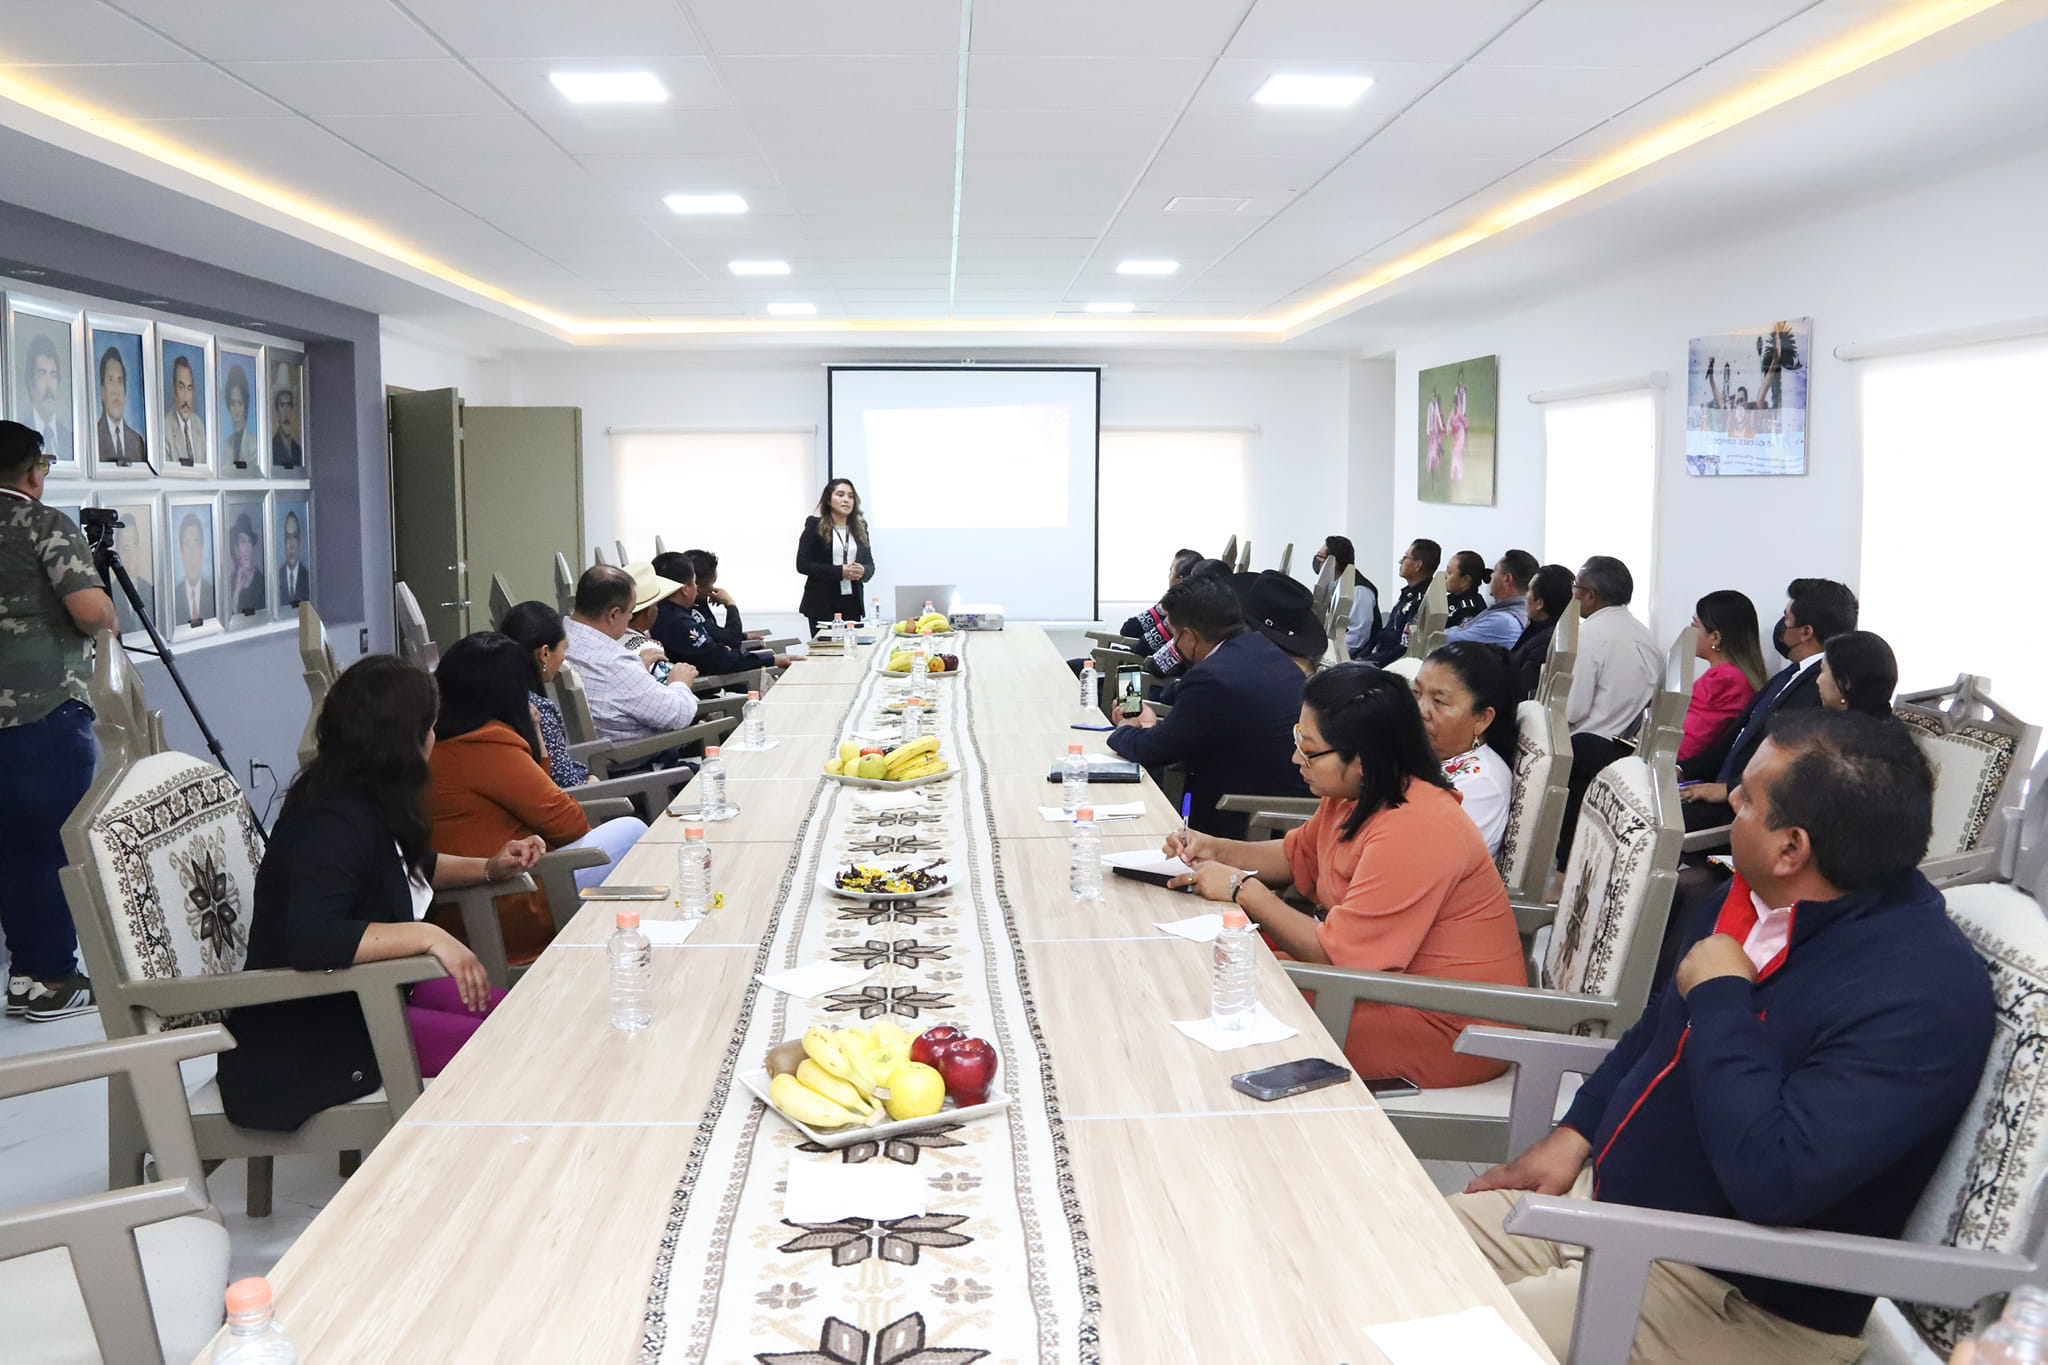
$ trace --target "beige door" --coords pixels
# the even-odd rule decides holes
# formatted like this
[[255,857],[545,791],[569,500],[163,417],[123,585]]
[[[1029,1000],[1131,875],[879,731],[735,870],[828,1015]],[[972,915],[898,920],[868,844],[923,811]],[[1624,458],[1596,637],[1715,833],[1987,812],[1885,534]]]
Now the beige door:
[[463,508],[463,417],[460,396],[454,388],[387,395],[395,577],[412,588],[434,642],[444,650],[469,632],[469,598]]

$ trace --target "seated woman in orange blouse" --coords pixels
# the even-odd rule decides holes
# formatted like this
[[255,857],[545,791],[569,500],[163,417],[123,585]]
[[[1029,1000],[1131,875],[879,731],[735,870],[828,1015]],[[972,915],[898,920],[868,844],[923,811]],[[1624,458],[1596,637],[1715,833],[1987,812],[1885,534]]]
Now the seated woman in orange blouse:
[[[1296,735],[1295,761],[1321,805],[1309,822],[1280,841],[1239,842],[1193,833],[1170,835],[1165,849],[1195,865],[1194,874],[1178,879],[1212,901],[1236,901],[1282,952],[1299,961],[1515,986],[1527,985],[1518,935],[1506,892],[1477,826],[1465,815],[1426,734],[1411,688],[1401,677],[1349,662],[1323,671],[1308,682]],[[1365,1077],[1404,1076],[1426,1088],[1477,1084],[1502,1073],[1505,1063],[1453,1053],[1452,1042],[1471,1018],[1359,1001],[1344,1047],[1350,1063]],[[1322,919],[1286,904],[1275,891],[1293,886],[1323,908]]]

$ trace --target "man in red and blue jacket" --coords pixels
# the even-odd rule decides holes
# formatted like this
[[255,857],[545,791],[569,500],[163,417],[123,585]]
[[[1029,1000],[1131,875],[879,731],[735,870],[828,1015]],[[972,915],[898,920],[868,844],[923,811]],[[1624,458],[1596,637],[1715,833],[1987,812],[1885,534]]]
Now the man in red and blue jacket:
[[[1561,1359],[1568,1344],[1580,1273],[1577,1250],[1501,1232],[1500,1223],[1523,1191],[1583,1194],[1604,1202],[1887,1238],[1899,1236],[1976,1089],[1992,1037],[1994,1003],[1986,968],[1917,867],[1930,839],[1933,775],[1906,728],[1886,719],[1814,709],[1779,716],[1734,793],[1733,882],[1685,933],[1678,964],[1549,1136],[1452,1199],[1455,1210]],[[1644,1298],[1633,1360],[1692,1364],[1855,1361],[1871,1297],[1658,1262]]]

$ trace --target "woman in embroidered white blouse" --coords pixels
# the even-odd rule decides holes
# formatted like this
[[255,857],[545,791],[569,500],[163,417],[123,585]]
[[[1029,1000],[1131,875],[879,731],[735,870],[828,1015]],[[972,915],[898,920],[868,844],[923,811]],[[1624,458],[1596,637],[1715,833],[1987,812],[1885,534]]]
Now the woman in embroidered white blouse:
[[1517,732],[1507,653],[1495,645],[1466,641],[1444,645],[1426,657],[1413,687],[1428,735],[1448,777],[1461,795],[1463,809],[1480,829],[1490,853],[1497,856],[1506,829],[1513,791],[1512,753]]

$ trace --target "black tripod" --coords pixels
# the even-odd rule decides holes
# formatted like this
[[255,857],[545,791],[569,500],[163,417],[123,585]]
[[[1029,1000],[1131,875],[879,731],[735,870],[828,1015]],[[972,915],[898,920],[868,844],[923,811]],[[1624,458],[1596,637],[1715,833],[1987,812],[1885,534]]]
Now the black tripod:
[[220,766],[232,776],[232,767],[220,743],[208,725],[177,667],[172,651],[159,633],[148,610],[142,602],[114,545],[114,531],[121,523],[117,512],[110,508],[88,508],[81,511],[81,525],[94,556],[95,567],[104,581],[118,584],[154,648],[136,650],[160,658],[194,719],[210,752]]

